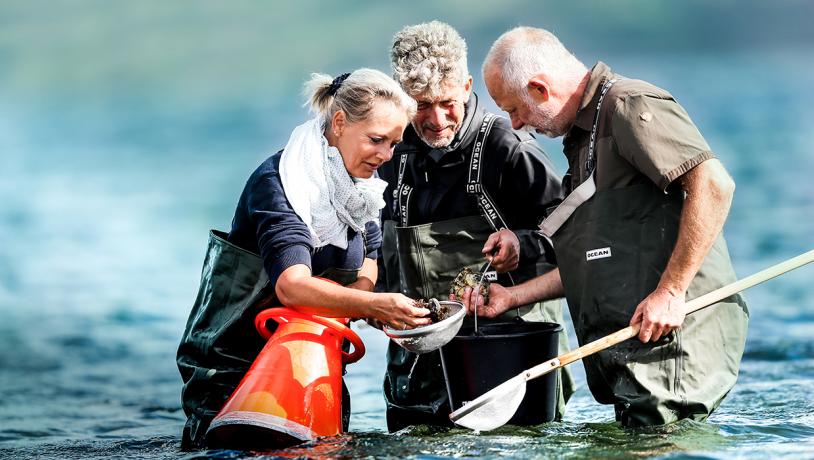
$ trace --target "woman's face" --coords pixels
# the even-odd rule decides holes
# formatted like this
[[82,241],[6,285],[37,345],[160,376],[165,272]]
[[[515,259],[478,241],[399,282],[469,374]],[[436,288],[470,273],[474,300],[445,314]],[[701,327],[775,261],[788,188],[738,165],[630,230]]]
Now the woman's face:
[[366,119],[353,123],[349,123],[344,113],[340,110],[332,117],[331,131],[328,135],[329,143],[339,149],[346,168],[351,176],[357,178],[370,178],[381,165],[392,158],[394,147],[401,141],[404,130],[409,121],[406,112],[389,101],[377,101]]

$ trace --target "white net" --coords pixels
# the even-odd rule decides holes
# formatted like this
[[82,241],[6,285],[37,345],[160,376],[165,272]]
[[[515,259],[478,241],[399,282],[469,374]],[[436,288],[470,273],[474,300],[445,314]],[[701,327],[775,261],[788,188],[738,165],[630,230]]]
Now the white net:
[[[526,389],[526,384],[522,376],[516,376],[474,400],[451,414],[451,418],[454,423],[476,431],[490,431],[507,423],[515,413],[522,402]],[[467,406],[473,407],[483,403],[478,407],[470,410]]]

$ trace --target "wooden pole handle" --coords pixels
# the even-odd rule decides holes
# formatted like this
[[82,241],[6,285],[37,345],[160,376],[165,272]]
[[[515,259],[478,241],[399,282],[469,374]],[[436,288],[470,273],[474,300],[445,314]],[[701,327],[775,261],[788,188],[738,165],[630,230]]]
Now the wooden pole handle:
[[747,289],[809,263],[814,262],[814,250],[812,250],[780,263],[737,281],[694,299],[685,304],[686,314],[689,314],[713,304],[732,295]]
[[[814,249],[803,254],[780,263],[694,299],[685,304],[686,315],[714,304],[730,296],[804,265],[814,261]],[[524,372],[525,380],[531,380],[585,357],[634,337],[638,334],[641,323],[637,323],[606,336],[533,367]]]

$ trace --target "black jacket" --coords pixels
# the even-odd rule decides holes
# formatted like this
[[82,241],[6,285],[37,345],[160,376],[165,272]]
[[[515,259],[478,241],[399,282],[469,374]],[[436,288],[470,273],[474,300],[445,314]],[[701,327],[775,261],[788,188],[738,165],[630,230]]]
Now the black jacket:
[[[413,187],[407,225],[416,225],[481,214],[474,196],[465,193],[473,145],[485,114],[474,91],[466,104],[463,124],[450,146],[443,149],[434,149],[422,141],[411,126],[406,129],[403,142],[396,147],[393,159],[382,166],[379,171],[380,177],[388,182],[385,198],[387,203],[382,213],[382,220],[400,220],[392,190],[396,187],[400,155],[409,155],[403,181]],[[494,200],[496,206],[510,228],[521,240],[521,264],[526,260],[538,260],[541,250],[540,241],[534,232],[549,207],[557,205],[562,199],[561,182],[550,160],[530,134],[513,130],[508,120],[498,116],[486,141],[482,163],[482,185]]]

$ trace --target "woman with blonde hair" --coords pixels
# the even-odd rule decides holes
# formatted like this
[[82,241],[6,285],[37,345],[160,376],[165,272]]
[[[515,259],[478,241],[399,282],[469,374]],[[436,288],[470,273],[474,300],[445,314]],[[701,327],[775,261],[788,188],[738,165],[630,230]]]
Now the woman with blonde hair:
[[[372,292],[377,276],[376,258],[382,241],[378,221],[386,183],[378,178],[375,170],[393,156],[393,149],[416,110],[414,101],[388,76],[373,69],[361,69],[335,78],[315,73],[304,87],[314,117],[294,129],[284,149],[270,156],[251,174],[240,197],[229,234],[212,233],[200,289],[178,351],[177,362],[185,384],[182,392],[183,406],[188,418],[181,441],[185,447],[200,447],[209,424],[248,369],[265,343],[254,330],[253,319],[260,310],[271,305],[295,306],[301,311],[327,317],[367,318],[400,329],[429,324],[428,310],[414,306],[413,300],[401,294]],[[349,404],[343,404],[343,416],[349,417]]]

